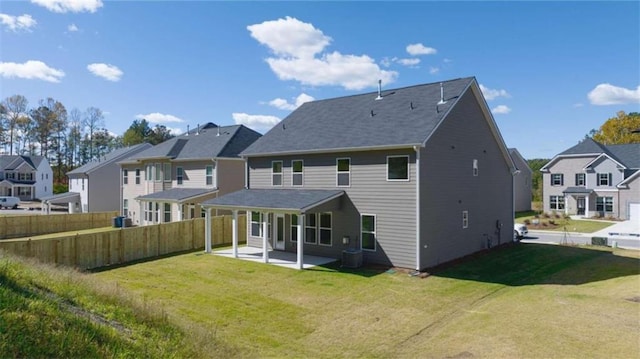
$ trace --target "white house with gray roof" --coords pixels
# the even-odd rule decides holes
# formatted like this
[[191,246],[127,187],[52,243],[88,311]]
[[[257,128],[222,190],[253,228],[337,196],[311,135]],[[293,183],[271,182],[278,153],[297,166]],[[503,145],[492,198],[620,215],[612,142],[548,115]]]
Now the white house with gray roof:
[[119,163],[121,171],[121,209],[123,216],[129,217],[134,225],[146,225],[202,217],[201,202],[243,188],[245,175],[244,160],[238,155],[262,135],[242,125],[218,126],[213,123],[208,123],[147,149],[128,159]]
[[[513,240],[513,177],[515,167],[475,78],[460,79],[304,103],[241,154],[246,159],[247,173],[245,189],[203,202],[208,211],[224,209],[232,211],[235,217],[239,211],[248,211],[248,246],[263,248],[263,260],[268,261],[270,249],[297,253],[297,267],[302,269],[304,254],[338,258],[346,254],[361,255],[365,262],[423,270]],[[233,236],[233,249],[237,254],[237,236]],[[211,240],[209,236],[204,247],[210,252]]]
[[3,155],[0,155],[0,196],[14,196],[19,198],[23,201],[28,201],[42,198],[51,195],[53,191],[53,173],[48,161],[45,156]]
[[570,215],[577,215],[587,217],[612,217],[620,219],[640,218],[640,143],[613,145],[603,145],[590,138],[586,138],[581,142],[557,155],[541,168],[543,175],[543,206],[545,212],[552,212],[556,211]]
[[147,143],[143,143],[114,150],[99,158],[91,161],[67,173],[69,181],[69,192],[58,194],[42,198],[43,211],[48,212],[53,204],[66,204],[70,213],[79,213],[113,211],[120,211],[120,170],[118,162],[153,146]]

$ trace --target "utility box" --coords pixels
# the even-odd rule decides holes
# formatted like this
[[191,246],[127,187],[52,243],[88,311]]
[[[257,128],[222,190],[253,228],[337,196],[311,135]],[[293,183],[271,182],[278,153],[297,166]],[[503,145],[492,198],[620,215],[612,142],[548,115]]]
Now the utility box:
[[346,249],[348,250],[343,250],[342,255],[342,267],[349,268],[358,268],[362,266],[363,258],[362,250],[350,249]]

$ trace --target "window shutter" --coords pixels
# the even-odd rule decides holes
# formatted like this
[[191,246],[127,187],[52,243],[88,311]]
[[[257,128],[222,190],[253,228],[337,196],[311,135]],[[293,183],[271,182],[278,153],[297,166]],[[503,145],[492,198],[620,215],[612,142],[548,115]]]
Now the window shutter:
[[560,174],[560,185],[563,186],[564,184],[563,180],[564,176],[563,174]]

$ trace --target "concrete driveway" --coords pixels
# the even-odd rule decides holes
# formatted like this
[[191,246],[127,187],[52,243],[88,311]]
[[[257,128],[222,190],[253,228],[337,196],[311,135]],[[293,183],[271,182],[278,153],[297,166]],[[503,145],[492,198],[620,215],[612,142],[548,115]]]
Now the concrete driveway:
[[640,239],[640,218],[636,218],[629,220],[620,222],[599,231],[590,234],[595,237],[609,237],[612,239],[624,237],[625,238],[631,237]]

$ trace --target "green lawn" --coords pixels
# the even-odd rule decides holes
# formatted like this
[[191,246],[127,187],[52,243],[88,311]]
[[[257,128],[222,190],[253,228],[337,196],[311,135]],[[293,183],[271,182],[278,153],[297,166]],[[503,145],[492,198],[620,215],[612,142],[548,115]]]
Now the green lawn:
[[214,344],[203,355],[214,357],[308,357],[321,358],[344,357],[384,358],[449,357],[533,358],[550,357],[630,358],[639,356],[640,252],[605,248],[558,246],[519,243],[511,247],[499,249],[448,269],[441,270],[424,279],[413,277],[400,270],[345,270],[332,266],[301,271],[198,253],[187,254],[103,271],[89,276],[94,283],[111,283],[156,310],[166,313],[170,323],[175,323],[192,337]]
[[[539,215],[539,219],[535,217],[537,213],[534,211],[530,211],[526,212],[517,212],[515,218],[516,223],[526,223],[526,221],[531,222],[526,226],[531,230],[543,230],[564,231],[565,229],[570,232],[585,233],[592,233],[608,227],[615,224],[609,221],[591,220],[575,220],[568,218],[564,218],[560,216],[549,216]],[[534,219],[538,219],[539,223],[538,225],[534,224]]]

